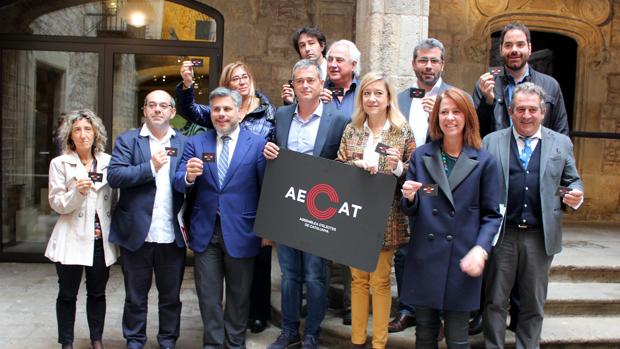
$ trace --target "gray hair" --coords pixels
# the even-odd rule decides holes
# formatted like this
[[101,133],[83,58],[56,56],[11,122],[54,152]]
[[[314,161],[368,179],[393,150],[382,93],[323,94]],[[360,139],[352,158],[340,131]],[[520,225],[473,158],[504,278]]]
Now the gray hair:
[[327,55],[328,57],[332,49],[337,46],[345,46],[349,52],[350,62],[357,62],[354,70],[354,76],[359,77],[361,73],[361,54],[359,50],[354,43],[348,40],[340,40],[333,43],[328,51]]
[[92,153],[94,154],[105,151],[105,147],[107,140],[107,133],[101,119],[92,111],[88,109],[81,109],[72,111],[66,114],[65,119],[59,128],[57,137],[58,143],[62,148],[62,152],[66,154],[76,150],[76,146],[71,138],[74,123],[79,120],[85,119],[93,126],[94,138],[92,148]]
[[526,82],[519,84],[515,87],[511,97],[510,107],[514,109],[515,105],[514,106],[515,96],[519,93],[527,95],[532,95],[534,94],[539,96],[540,102],[540,110],[546,110],[546,94],[543,88],[533,83],[529,82]]
[[209,95],[209,103],[211,103],[213,99],[221,97],[231,97],[237,109],[241,109],[242,99],[241,95],[237,91],[229,89],[225,87],[218,87],[212,91]]
[[417,58],[419,50],[427,50],[431,49],[436,48],[440,49],[441,53],[441,57],[442,61],[444,59],[445,49],[444,45],[438,40],[434,38],[428,38],[420,41],[415,47],[413,51],[413,57],[414,61]]
[[292,69],[292,79],[294,79],[294,75],[297,70],[302,69],[306,69],[310,67],[314,67],[316,70],[319,80],[321,80],[321,75],[322,73],[320,65],[318,64],[316,60],[302,59],[295,63],[295,64]]
[[[175,108],[176,102],[175,104],[175,99],[167,92],[163,90],[161,90],[161,91],[166,93],[169,97],[170,100],[169,103],[171,107],[171,108]],[[144,100],[143,106],[146,107],[148,102],[148,96],[149,96],[151,92],[158,91],[156,90],[149,92],[146,96]]]

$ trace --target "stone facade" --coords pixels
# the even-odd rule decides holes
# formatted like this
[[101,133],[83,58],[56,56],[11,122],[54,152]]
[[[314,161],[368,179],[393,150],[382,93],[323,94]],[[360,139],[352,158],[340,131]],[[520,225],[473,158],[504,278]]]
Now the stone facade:
[[[446,81],[472,92],[475,83],[488,65],[491,33],[498,31],[508,22],[519,21],[527,25],[533,31],[551,32],[570,37],[577,42],[577,56],[575,98],[572,131],[607,132],[620,132],[620,17],[616,15],[620,9],[620,2],[604,0],[588,1],[553,0],[473,0],[467,1],[443,0],[430,2],[429,35],[441,40],[447,49]],[[583,178],[586,190],[586,201],[581,209],[566,218],[577,220],[620,222],[620,140],[605,140],[576,137],[574,141],[578,168]]]

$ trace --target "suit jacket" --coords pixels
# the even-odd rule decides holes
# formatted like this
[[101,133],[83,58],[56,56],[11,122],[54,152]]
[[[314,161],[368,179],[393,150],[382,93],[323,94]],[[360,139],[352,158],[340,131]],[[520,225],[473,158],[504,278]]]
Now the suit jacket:
[[[409,122],[412,101],[412,97],[410,97],[410,92],[409,87],[399,93],[397,97],[398,108]],[[444,91],[449,88],[454,87],[442,81],[440,85],[438,91],[438,95]],[[427,131],[426,143],[431,142],[430,136]]]
[[[110,241],[132,251],[138,250],[144,243],[150,227],[156,191],[156,183],[151,170],[150,162],[151,156],[149,138],[145,136],[140,136],[140,128],[122,133],[116,140],[108,170],[107,180],[112,188],[120,188],[120,198],[114,211],[111,224]],[[173,223],[176,245],[181,248],[185,246],[177,219],[177,215],[183,203],[183,194],[172,189],[173,206]],[[170,139],[171,147],[183,150],[187,137],[178,132]],[[176,167],[179,161],[179,157],[170,157],[170,182],[172,187]]]
[[191,210],[191,218],[189,240],[189,246],[195,253],[201,253],[205,251],[215,231],[216,219],[219,212],[222,235],[228,253],[235,258],[245,258],[257,256],[260,248],[260,239],[254,233],[253,229],[265,167],[265,159],[262,152],[267,140],[261,137],[241,128],[236,146],[230,160],[226,176],[220,188],[218,177],[217,160],[204,163],[203,174],[197,177],[193,185],[187,186],[185,180],[187,161],[193,157],[201,158],[202,154],[206,152],[216,154],[216,130],[211,130],[192,137],[186,143],[182,159],[175,176],[175,189],[181,192],[194,191],[196,198],[195,203],[186,209]]
[[478,150],[465,146],[448,178],[445,174],[440,152],[440,141],[433,141],[422,146],[414,152],[408,169],[407,180],[413,180],[426,184],[438,184],[437,196],[423,196],[420,189],[411,204],[406,198],[401,200],[403,209],[410,218],[409,224],[413,231],[408,248],[401,296],[405,303],[439,309],[458,311],[471,311],[479,308],[482,277],[471,277],[461,270],[460,261],[475,245],[479,245],[490,253],[492,239],[499,228],[501,220],[499,209],[499,181],[497,171],[497,164],[493,156],[484,150]]
[[[544,236],[546,253],[550,256],[560,252],[562,248],[561,218],[563,213],[561,198],[555,194],[558,186],[565,186],[583,191],[583,184],[576,169],[571,140],[564,135],[543,127],[542,132],[542,140],[539,144],[541,148],[539,185]],[[483,139],[483,146],[498,159],[499,168],[501,203],[506,204],[508,199],[509,174],[512,128],[507,128],[490,134]]]
[[100,152],[94,155],[97,162],[97,172],[103,173],[102,181],[94,183],[88,195],[84,196],[79,193],[75,185],[78,178],[83,179],[89,178],[87,172],[92,170],[84,168],[81,164],[77,153],[73,152],[54,158],[51,162],[49,172],[49,193],[48,197],[51,208],[60,214],[51,236],[44,255],[51,260],[63,264],[93,266],[95,214],[98,214],[101,226],[105,261],[108,267],[116,261],[118,254],[118,248],[109,242],[109,238],[111,210],[115,201],[115,193],[108,184],[105,177],[110,159],[110,155]]
[[[339,146],[342,135],[346,126],[350,121],[350,115],[346,116],[339,112],[330,104],[323,104],[323,114],[320,118],[320,122],[312,155],[329,159],[336,159]],[[290,105],[279,107],[276,112],[275,143],[282,148],[287,149],[288,140],[290,128],[297,104]]]
[[[473,97],[479,119],[481,136],[483,137],[492,132],[502,129],[510,127],[507,100],[507,91],[508,79],[505,75],[501,74],[494,78],[495,84],[494,88],[495,98],[493,105],[488,105],[484,99],[478,83],[476,81]],[[544,126],[562,134],[569,135],[568,120],[562,93],[559,84],[553,77],[537,71],[530,67],[529,72],[530,75],[525,78],[525,81],[531,82],[543,88],[546,94],[546,111],[542,126]]]

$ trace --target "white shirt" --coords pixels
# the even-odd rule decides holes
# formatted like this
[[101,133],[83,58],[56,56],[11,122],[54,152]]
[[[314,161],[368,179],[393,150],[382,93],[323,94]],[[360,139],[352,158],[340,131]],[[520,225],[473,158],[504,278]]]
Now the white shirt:
[[[170,161],[166,162],[157,172],[151,159],[150,163],[151,168],[156,184],[156,191],[150,228],[145,241],[157,243],[171,243],[175,241],[172,201],[172,186],[170,180]],[[160,141],[154,136],[145,124],[144,124],[140,132],[140,136],[149,136],[149,144],[151,155],[170,146],[170,138],[177,133],[170,127],[164,137]],[[179,154],[183,150],[178,150]]]
[[[426,143],[428,129],[429,113],[425,112],[422,106],[422,98],[412,98],[409,114],[409,123],[413,131],[415,139],[416,148],[421,146]],[[430,97],[438,95],[439,89],[442,83],[441,76],[429,92],[424,95]],[[413,86],[415,88],[420,88],[416,80]]]
[[327,60],[324,56],[320,65],[321,71],[321,80],[325,81],[327,77]]
[[[375,151],[378,143],[382,141],[382,133],[380,133],[376,143],[375,140],[374,135],[368,124],[367,119],[364,123],[364,128],[368,131],[370,135],[365,146],[363,154],[363,159],[368,165],[373,166],[378,166],[379,158],[380,154]],[[403,163],[399,159],[396,169],[392,170],[392,173],[398,177],[402,174],[403,170]],[[388,131],[391,125],[389,120],[386,120],[384,125],[382,131]]]
[[[237,143],[240,131],[239,124],[235,130],[228,134],[230,138],[228,142],[228,164],[230,167],[230,162],[234,153],[235,148]],[[223,143],[222,136],[218,131],[217,135],[216,148],[216,159],[220,159]]]

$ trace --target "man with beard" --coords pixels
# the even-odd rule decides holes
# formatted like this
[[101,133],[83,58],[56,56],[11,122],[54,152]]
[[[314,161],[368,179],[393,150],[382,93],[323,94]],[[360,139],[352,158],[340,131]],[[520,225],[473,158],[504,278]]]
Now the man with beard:
[[483,137],[487,134],[497,130],[503,129],[512,126],[507,109],[511,102],[510,98],[515,86],[524,82],[531,82],[543,88],[547,96],[546,103],[546,113],[543,122],[543,126],[568,136],[569,130],[566,111],[562,94],[559,84],[553,77],[534,70],[527,62],[531,54],[531,39],[529,29],[521,23],[510,23],[502,29],[500,40],[500,53],[504,63],[503,71],[487,72],[482,75],[476,85],[473,97],[480,123],[480,130]]
[[[528,65],[528,60],[531,54],[531,37],[529,29],[521,23],[509,23],[503,28],[500,38],[500,53],[504,63],[503,71],[495,72],[487,72],[482,75],[475,87],[473,98],[477,111],[480,124],[480,132],[482,137],[494,131],[510,127],[512,123],[509,114],[509,107],[511,103],[511,97],[516,86],[525,82],[531,82],[543,88],[546,94],[546,110],[542,124],[545,127],[562,134],[569,135],[567,116],[562,93],[559,84],[553,77],[537,71]],[[516,284],[511,297],[510,311],[511,315],[509,329],[514,330],[518,321],[519,305],[518,287]],[[480,324],[479,315],[475,322]],[[479,332],[479,328],[475,332]]]
[[[416,148],[421,146],[428,141],[428,119],[434,105],[436,96],[451,86],[442,81],[442,75],[444,67],[444,58],[445,50],[444,46],[438,39],[428,38],[419,42],[413,50],[412,68],[417,80],[412,86],[400,92],[397,97],[398,105],[400,110],[409,122],[414,133]],[[399,315],[388,324],[388,332],[400,332],[409,327],[414,326],[416,322],[414,309],[412,305],[406,304],[401,301],[399,305]],[[407,247],[396,250],[394,261],[398,292],[400,296],[403,270]]]
[[[209,96],[213,129],[192,137],[187,141],[180,164],[176,172],[174,183],[176,191],[183,193],[194,192],[196,197],[192,208],[189,239],[189,246],[195,253],[195,280],[203,326],[203,348],[245,348],[245,335],[250,305],[250,293],[254,268],[254,257],[260,252],[261,240],[252,232],[265,168],[265,160],[262,150],[266,142],[265,138],[240,127],[242,98],[239,92],[220,87],[212,91]],[[226,283],[225,306],[223,310],[222,301],[224,279]]]

